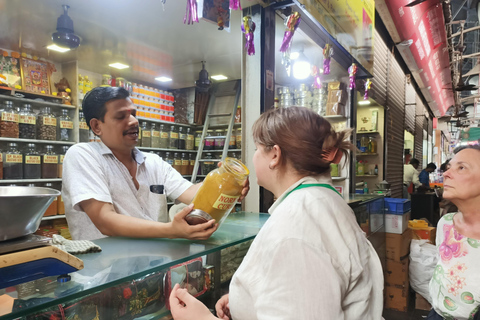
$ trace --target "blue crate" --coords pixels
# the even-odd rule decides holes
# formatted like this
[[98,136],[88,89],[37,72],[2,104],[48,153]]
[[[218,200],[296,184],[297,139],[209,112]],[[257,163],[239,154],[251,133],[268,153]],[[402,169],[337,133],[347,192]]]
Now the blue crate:
[[389,198],[385,198],[385,209],[388,213],[393,214],[402,214],[407,212],[411,210],[411,201],[407,199]]

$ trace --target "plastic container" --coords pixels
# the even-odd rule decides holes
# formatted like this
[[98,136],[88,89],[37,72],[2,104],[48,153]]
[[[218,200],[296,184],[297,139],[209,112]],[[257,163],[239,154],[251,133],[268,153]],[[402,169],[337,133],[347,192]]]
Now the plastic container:
[[394,214],[395,213],[403,214],[404,213],[411,210],[411,202],[409,199],[389,198],[385,198],[385,208],[386,212]]
[[249,173],[248,169],[243,163],[236,159],[230,158],[226,158],[222,166],[210,172],[205,179],[202,185],[197,192],[192,202],[194,205],[194,210],[185,217],[186,221],[192,225],[206,222],[214,218],[217,223],[221,224],[232,210],[241,194],[243,188],[243,184],[248,177]]

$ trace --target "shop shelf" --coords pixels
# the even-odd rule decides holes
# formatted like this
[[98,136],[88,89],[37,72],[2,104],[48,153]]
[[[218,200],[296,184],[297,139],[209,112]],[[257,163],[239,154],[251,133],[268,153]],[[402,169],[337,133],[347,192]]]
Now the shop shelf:
[[[219,125],[209,125],[208,130],[221,129],[227,129],[229,124],[221,124]],[[196,131],[201,130],[203,129],[204,125],[194,125]],[[234,123],[234,128],[236,128],[241,127],[241,123]]]
[[[7,94],[0,94],[0,99],[5,100],[18,101],[16,102],[27,103],[33,105],[43,106],[47,106],[59,108],[76,109],[76,107],[71,105],[67,105],[60,103],[49,102],[40,100],[34,100],[37,99],[42,99],[46,98],[51,99],[57,99],[62,102],[62,99],[47,95],[40,95],[17,90],[13,91],[30,96],[35,98],[27,98],[19,97]],[[8,92],[4,90],[0,90],[0,92]]]
[[64,215],[52,215],[54,216],[50,216],[42,217],[42,221],[51,220],[66,218],[66,216]]
[[53,178],[51,179],[10,179],[0,180],[0,184],[6,184],[11,183],[9,184],[18,183],[38,183],[57,182],[61,182],[62,180],[62,178]]
[[177,123],[173,122],[169,122],[156,119],[154,119],[143,117],[137,117],[137,120],[142,121],[152,122],[164,124],[169,125],[181,126],[186,127],[194,127],[194,125]]
[[378,153],[359,153],[357,154],[355,155],[357,156],[378,156]]
[[355,176],[360,178],[363,177],[378,177],[378,175],[357,175]]
[[137,147],[138,149],[148,151],[160,151],[177,152],[197,152],[197,150],[191,150],[175,149],[159,148],[141,147]]
[[[220,153],[224,151],[222,150],[203,150],[203,152],[209,152],[211,153],[216,152],[220,152]],[[239,149],[228,149],[227,153],[228,152],[240,152],[243,150]]]
[[346,180],[346,177],[332,177],[332,181],[341,181]]
[[200,159],[197,161],[204,162],[210,162],[208,161],[214,162],[218,162],[222,160],[220,159]]
[[27,143],[33,143],[48,144],[67,145],[73,145],[77,142],[64,141],[48,140],[27,139],[13,138],[12,138],[0,137],[0,141],[10,142]]
[[379,132],[377,131],[369,131],[365,132],[356,132],[356,134],[379,134]]

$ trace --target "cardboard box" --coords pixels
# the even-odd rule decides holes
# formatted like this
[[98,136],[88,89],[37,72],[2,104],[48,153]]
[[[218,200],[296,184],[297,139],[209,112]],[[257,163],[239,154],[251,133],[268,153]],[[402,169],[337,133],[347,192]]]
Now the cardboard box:
[[431,305],[424,297],[417,293],[416,292],[415,299],[415,309],[421,310],[425,310],[427,311],[431,310],[432,306]]
[[408,228],[413,231],[412,232],[412,239],[417,239],[417,240],[421,239],[425,239],[430,241],[430,243],[435,245],[436,233],[436,228],[434,227],[426,227],[424,228]]
[[399,262],[392,260],[387,259],[386,264],[385,277],[385,281],[387,285],[394,286],[408,286],[409,282],[409,271],[408,269],[409,265],[409,261],[408,257]]
[[407,230],[402,234],[386,233],[386,258],[392,260],[399,262],[404,258],[407,257],[410,251],[410,245],[412,236],[411,235],[411,230],[407,228]]
[[403,234],[408,227],[408,223],[410,218],[410,211],[402,214],[385,214],[385,227],[386,227],[385,231],[388,233]]
[[408,309],[409,303],[409,285],[402,287],[390,286],[386,285],[384,291],[385,289],[385,308],[399,311],[403,312],[407,312],[409,308]]

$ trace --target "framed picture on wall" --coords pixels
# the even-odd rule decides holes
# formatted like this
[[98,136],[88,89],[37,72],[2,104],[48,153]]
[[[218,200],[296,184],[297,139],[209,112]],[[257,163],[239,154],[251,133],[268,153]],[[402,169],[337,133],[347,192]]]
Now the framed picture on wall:
[[20,62],[18,57],[9,56],[6,54],[2,54],[0,57],[0,73],[4,78],[6,83],[9,87],[13,88],[17,85],[21,85],[21,79]]
[[50,85],[50,75],[48,65],[48,63],[44,61],[34,60],[22,57],[21,60],[22,88],[26,91],[37,93],[42,93],[43,90],[45,94],[51,94]]

